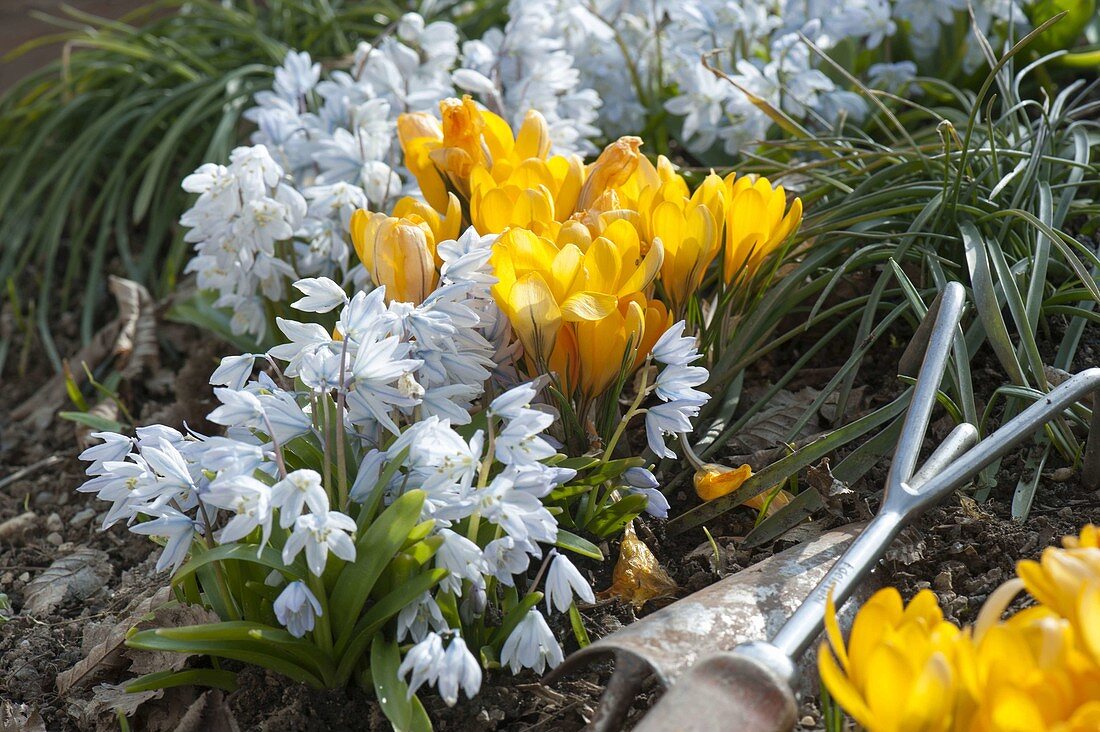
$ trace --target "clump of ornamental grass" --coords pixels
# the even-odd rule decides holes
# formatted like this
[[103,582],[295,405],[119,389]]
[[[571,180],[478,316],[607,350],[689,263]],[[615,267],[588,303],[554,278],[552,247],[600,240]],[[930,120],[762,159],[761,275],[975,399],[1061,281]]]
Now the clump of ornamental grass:
[[[478,691],[484,669],[544,670],[561,662],[563,653],[543,614],[568,613],[576,632],[584,637],[575,601],[594,602],[593,590],[566,554],[603,559],[598,547],[580,534],[603,538],[616,535],[643,510],[663,517],[669,508],[642,458],[612,458],[612,448],[569,458],[548,432],[558,417],[539,395],[548,379],[522,380],[506,321],[489,294],[491,240],[468,230],[460,239],[439,242],[440,281],[419,303],[390,299],[385,285],[352,296],[327,277],[297,281],[299,319],[276,320],[287,341],[265,353],[226,357],[210,379],[220,404],[208,419],[227,428],[224,436],[182,432],[160,425],[137,428],[136,437],[98,432],[103,443],[85,451],[90,480],[79,489],[112,503],[104,526],[121,523],[164,544],[157,569],[171,569],[176,601],[204,606],[219,615],[221,622],[138,632],[127,641],[132,647],[226,658],[257,664],[312,686],[330,688],[356,683],[375,690],[387,716],[402,728],[427,722],[415,692],[432,684],[449,705]],[[651,348],[655,384],[640,387],[638,402],[654,392],[672,397],[700,355],[681,322],[664,333]],[[232,687],[232,674],[216,667],[150,675],[133,681],[131,691],[189,682]],[[252,157],[251,184],[266,185],[268,161]],[[620,435],[634,412],[627,412],[617,429]],[[269,368],[253,378],[258,361]]]
[[[1062,548],[1046,548],[1039,561],[1018,561],[1017,575],[990,594],[973,627],[961,628],[945,620],[934,593],[923,589],[906,605],[895,588],[882,589],[858,610],[847,645],[843,639],[831,601],[826,619],[828,640],[818,650],[818,665],[823,685],[833,700],[869,732],[1000,730],[1016,729],[1084,732],[1100,725],[1100,530],[1088,524],[1078,536],[1064,537]],[[1003,613],[1023,589],[1037,602],[1002,621]]]
[[[747,168],[799,187],[808,212],[793,247],[814,244],[753,305],[708,366],[712,376],[704,387],[714,398],[701,414],[693,442],[702,459],[714,454],[829,344],[842,337],[853,344],[849,356],[790,430],[789,442],[829,398],[837,400],[835,430],[801,447],[746,480],[731,493],[674,519],[671,529],[685,531],[783,483],[842,446],[867,438],[868,445],[831,468],[836,479],[853,484],[893,445],[910,393],[907,388],[893,401],[854,420],[850,402],[865,356],[901,327],[916,325],[943,284],[954,279],[967,286],[975,312],[956,341],[941,401],[953,419],[970,421],[984,432],[995,417],[1008,418],[1055,386],[1059,372],[1072,370],[1085,324],[1096,319],[1100,258],[1082,239],[1095,231],[1096,185],[1090,176],[1096,151],[1097,81],[1083,78],[1050,93],[1029,80],[1059,53],[1016,67],[1020,53],[1057,21],[1055,17],[997,57],[983,37],[976,36],[991,69],[981,87],[973,93],[934,79],[919,79],[923,102],[862,88],[877,110],[867,133],[840,126],[830,135],[813,134],[776,108],[765,107],[789,134]],[[1026,518],[1042,466],[1053,452],[1071,463],[1077,461],[1082,446],[1071,425],[1084,423],[1085,411],[1075,408],[1046,430],[1029,454],[1013,500],[1013,515]],[[811,331],[822,332],[762,396],[741,408],[745,367]],[[1006,384],[976,395],[970,364],[973,354],[988,346],[1002,368]],[[875,272],[871,285],[843,298],[835,296],[855,273]],[[980,476],[975,493],[982,500],[994,484],[999,462]],[[1042,359],[1039,343],[1054,340],[1054,361]],[[804,500],[789,510],[806,514],[818,503]],[[785,332],[777,330],[784,321],[797,324]],[[775,523],[789,526],[790,514]]]
[[[115,22],[68,8],[55,21],[59,32],[31,42],[24,49],[59,43],[58,60],[20,81],[0,97],[0,167],[6,172],[0,190],[0,283],[5,283],[5,296],[26,313],[28,325],[38,324],[38,338],[59,372],[61,368],[50,330],[58,314],[80,305],[82,339],[90,340],[106,292],[104,277],[117,262],[129,279],[147,284],[160,295],[174,289],[189,250],[175,224],[189,201],[177,182],[205,160],[223,160],[238,143],[242,116],[250,97],[271,87],[274,68],[282,62],[289,48],[309,47],[317,58],[334,59],[353,53],[358,43],[388,34],[403,8],[386,0],[367,4],[342,0],[273,0],[262,3],[207,0],[157,0]],[[448,17],[472,33],[499,20],[499,5],[483,1],[470,16],[456,9]],[[0,365],[8,350],[0,344]]]

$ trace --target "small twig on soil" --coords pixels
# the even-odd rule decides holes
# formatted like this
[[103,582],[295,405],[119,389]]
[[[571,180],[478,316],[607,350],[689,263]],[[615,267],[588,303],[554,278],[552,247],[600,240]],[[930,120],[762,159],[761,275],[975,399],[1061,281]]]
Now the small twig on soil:
[[55,464],[64,460],[63,456],[54,454],[20,469],[8,476],[0,479],[0,489],[38,470]]

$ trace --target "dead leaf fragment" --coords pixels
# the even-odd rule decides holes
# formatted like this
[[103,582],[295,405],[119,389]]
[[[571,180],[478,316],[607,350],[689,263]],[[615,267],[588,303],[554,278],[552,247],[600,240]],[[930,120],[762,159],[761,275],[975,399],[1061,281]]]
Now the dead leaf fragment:
[[30,582],[25,590],[23,612],[33,615],[45,615],[67,600],[80,601],[92,596],[103,589],[112,574],[112,569],[106,552],[84,547],[54,561],[49,567]]
[[133,604],[117,623],[105,630],[92,626],[85,630],[86,657],[68,670],[58,674],[56,682],[59,694],[63,696],[113,671],[120,671],[129,664],[131,674],[140,675],[157,671],[178,671],[185,667],[190,656],[183,653],[146,651],[126,648],[124,644],[131,630],[155,627],[177,627],[218,621],[217,616],[202,607],[174,604],[169,588],[163,588]]
[[240,728],[222,692],[216,688],[204,693],[192,703],[176,727],[174,732],[239,732]]
[[123,378],[129,379],[139,375],[147,368],[153,369],[159,364],[159,354],[156,336],[155,304],[147,289],[139,283],[112,275],[109,279],[108,285],[117,302],[119,310],[118,317],[120,328],[113,351],[123,365],[122,370]]
[[5,700],[0,705],[0,732],[46,732],[45,723],[38,711],[25,704],[18,704]]
[[672,595],[678,587],[661,565],[647,545],[637,537],[632,524],[627,524],[620,547],[620,553],[613,572],[613,580],[610,587],[599,594],[601,598],[618,598],[629,602],[636,608],[640,608],[649,600]]

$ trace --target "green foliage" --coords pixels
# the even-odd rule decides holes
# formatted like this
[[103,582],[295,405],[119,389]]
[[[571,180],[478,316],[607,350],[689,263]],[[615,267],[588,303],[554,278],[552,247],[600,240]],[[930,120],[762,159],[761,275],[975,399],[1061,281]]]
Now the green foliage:
[[[159,0],[117,22],[98,18],[68,8],[56,22],[61,30],[12,53],[51,43],[64,44],[60,60],[29,76],[0,97],[0,212],[0,281],[26,281],[35,294],[34,316],[43,348],[59,371],[60,361],[50,332],[56,315],[80,305],[82,339],[90,339],[104,295],[103,278],[108,269],[123,269],[127,278],[150,285],[159,295],[172,290],[189,249],[175,223],[188,202],[178,183],[202,162],[222,159],[244,138],[240,115],[255,92],[271,86],[271,67],[280,63],[289,48],[307,48],[316,60],[334,60],[352,53],[359,39],[373,39],[408,8],[403,0],[236,0]],[[474,33],[499,19],[502,3],[491,0],[449,13],[464,28]]]
[[[425,495],[421,490],[410,490],[395,500],[356,539],[356,560],[347,563],[332,555],[321,578],[311,576],[301,556],[289,566],[282,563],[280,549],[287,536],[285,530],[275,529],[270,547],[244,541],[206,549],[196,542],[191,559],[176,572],[172,580],[178,601],[202,604],[218,612],[222,622],[138,631],[126,643],[140,649],[205,655],[256,664],[317,688],[345,687],[353,678],[370,678],[381,697],[385,691],[384,712],[401,729],[431,729],[419,701],[406,699],[407,688],[397,675],[400,656],[396,645],[383,631],[400,610],[446,577],[446,571],[429,567],[439,542],[438,537],[425,538],[433,523],[419,521]],[[323,607],[312,632],[297,639],[279,625],[272,606],[277,593],[265,581],[273,570],[285,581],[306,580]],[[215,669],[189,669],[175,673],[160,672],[144,676],[129,684],[129,690],[138,691],[192,683],[233,689],[233,674]],[[352,514],[365,508],[352,503]]]
[[[790,440],[830,397],[837,400],[837,429],[758,473],[733,494],[689,512],[674,522],[673,531],[685,530],[773,487],[829,452],[867,436],[875,444],[874,455],[863,455],[864,467],[893,448],[893,440],[874,441],[873,436],[896,429],[907,395],[850,424],[851,397],[866,356],[888,336],[906,338],[944,283],[956,279],[968,286],[975,316],[957,339],[941,398],[952,413],[985,429],[969,365],[973,356],[988,345],[1014,390],[997,400],[1006,419],[1051,389],[1046,366],[1070,370],[1086,323],[1097,320],[1099,258],[1079,237],[1094,233],[1097,210],[1095,161],[1100,139],[1095,119],[1097,82],[1080,79],[1060,89],[1044,87],[1043,59],[1016,68],[1022,51],[1061,19],[1053,17],[999,59],[981,38],[990,71],[976,93],[935,80],[923,80],[925,105],[867,90],[875,114],[862,131],[844,127],[819,136],[797,129],[752,161],[751,169],[779,180],[802,179],[806,215],[795,248],[802,255],[747,312],[730,338],[718,345],[708,390],[714,398],[701,419],[695,440],[703,458],[714,453],[831,343],[852,342],[850,355],[791,431]],[[794,364],[751,404],[741,407],[744,368],[799,339],[805,344]],[[1075,461],[1081,446],[1065,422],[1054,422],[1042,437],[1067,460]],[[979,481],[978,498],[986,496],[999,466],[992,465]],[[1044,359],[1039,343],[1054,343],[1054,360]],[[852,288],[852,277],[872,272],[872,281]],[[1025,496],[1016,502],[1022,516],[1031,500]],[[1031,481],[1021,481],[1021,491],[1034,490]]]

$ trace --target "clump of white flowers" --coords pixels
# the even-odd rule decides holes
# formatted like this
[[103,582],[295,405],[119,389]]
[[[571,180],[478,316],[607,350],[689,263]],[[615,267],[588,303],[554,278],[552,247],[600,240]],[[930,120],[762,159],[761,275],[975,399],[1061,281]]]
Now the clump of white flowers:
[[[473,90],[496,111],[510,119],[520,119],[532,108],[546,116],[557,152],[594,152],[595,120],[599,99],[590,89],[581,89],[572,58],[553,40],[536,48],[528,42],[539,29],[520,17],[503,30],[491,29],[482,40],[466,42],[460,57],[458,28],[446,21],[426,22],[418,13],[408,13],[376,44],[360,43],[349,68],[332,70],[326,78],[308,52],[289,51],[282,66],[274,70],[273,89],[256,94],[256,105],[243,115],[257,125],[251,147],[234,150],[230,167],[206,164],[183,182],[186,191],[202,194],[181,220],[197,250],[187,269],[197,273],[199,288],[218,293],[214,305],[232,312],[232,333],[247,334],[260,341],[272,335],[263,304],[283,302],[288,283],[307,277],[326,277],[343,284],[364,285],[367,279],[352,252],[349,224],[354,209],[388,210],[399,197],[419,193],[415,180],[403,167],[396,120],[403,112],[438,111],[439,101],[454,96],[456,86]],[[254,172],[262,172],[264,186],[241,180]],[[236,160],[263,160],[262,171],[255,163],[236,165]]]
[[[447,704],[477,693],[482,677],[481,656],[517,672],[559,664],[564,654],[542,613],[576,613],[575,603],[594,603],[593,587],[564,552],[602,559],[598,547],[562,526],[585,529],[574,517],[583,514],[610,535],[645,509],[662,516],[668,508],[643,460],[600,454],[567,459],[553,435],[557,416],[541,392],[548,378],[517,384],[513,338],[489,295],[488,252],[493,239],[468,230],[459,240],[440,243],[443,264],[439,286],[419,305],[386,299],[384,286],[349,296],[340,284],[322,276],[295,281],[297,318],[277,318],[285,341],[264,353],[225,357],[210,379],[219,404],[207,418],[227,431],[220,436],[156,425],[139,428],[134,437],[98,432],[103,442],[83,452],[89,479],[80,489],[111,503],[103,527],[121,523],[164,544],[156,567],[171,570],[180,600],[205,604],[221,616],[223,623],[137,633],[129,642],[138,647],[186,651],[190,642],[203,640],[209,654],[260,663],[313,686],[336,687],[359,677],[376,652],[405,658],[392,666],[411,696],[423,685],[433,685]],[[696,354],[681,328],[658,343],[655,353],[667,363],[651,389],[680,409],[695,400]],[[565,488],[590,467],[597,477]],[[573,506],[584,493],[592,494],[581,511]]]

